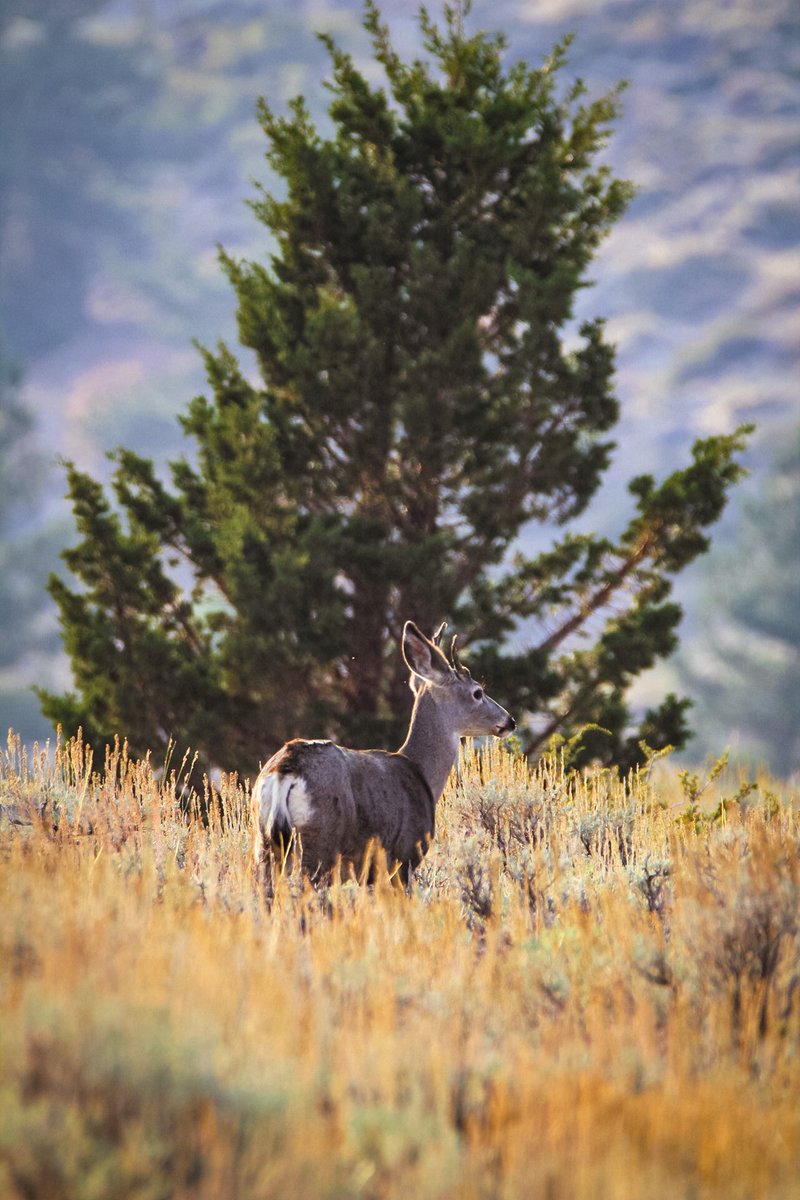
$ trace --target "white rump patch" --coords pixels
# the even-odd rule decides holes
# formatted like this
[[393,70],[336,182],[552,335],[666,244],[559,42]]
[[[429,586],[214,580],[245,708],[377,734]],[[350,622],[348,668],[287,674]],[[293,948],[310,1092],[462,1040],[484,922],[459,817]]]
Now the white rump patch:
[[301,828],[311,817],[313,809],[304,780],[298,776],[289,774],[284,775],[274,772],[262,776],[257,782],[254,790],[253,799],[261,833],[266,840],[271,840],[273,829],[276,824]]
[[293,826],[300,829],[311,820],[313,812],[313,807],[305,781],[298,777],[288,776],[284,778],[291,780],[291,785],[286,794],[286,804],[288,809],[290,822]]

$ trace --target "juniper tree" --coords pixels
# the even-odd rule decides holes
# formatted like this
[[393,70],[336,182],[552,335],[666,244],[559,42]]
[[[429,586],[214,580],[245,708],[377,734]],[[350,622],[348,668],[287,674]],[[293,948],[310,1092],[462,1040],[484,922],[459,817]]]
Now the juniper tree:
[[[100,742],[119,731],[140,752],[172,737],[191,744],[208,761],[250,770],[287,736],[335,736],[355,745],[392,745],[406,719],[410,697],[394,642],[405,618],[430,631],[446,617],[470,649],[473,673],[485,669],[499,698],[518,715],[532,714],[527,746],[593,723],[584,751],[626,766],[637,759],[641,738],[654,747],[686,739],[685,702],[672,697],[634,723],[624,697],[631,679],[674,647],[681,609],[670,598],[671,577],[701,552],[739,469],[734,461],[742,433],[698,442],[690,465],[660,483],[643,476],[631,482],[635,513],[618,541],[573,531],[609,464],[618,405],[613,386],[614,354],[599,319],[573,329],[574,304],[598,245],[625,208],[632,189],[598,161],[617,113],[618,94],[588,100],[582,84],[561,85],[568,42],[559,43],[541,67],[506,63],[503,37],[463,33],[461,15],[447,8],[442,28],[419,11],[425,59],[403,62],[374,6],[367,3],[364,21],[383,78],[376,84],[330,38],[330,133],[318,131],[301,97],[281,116],[261,101],[258,112],[277,186],[259,191],[251,207],[271,235],[274,251],[265,263],[221,258],[236,293],[240,342],[254,353],[261,379],[256,383],[227,345],[203,350],[210,394],[194,399],[181,419],[192,453],[172,464],[169,484],[158,478],[152,463],[125,449],[117,451],[112,496],[72,466],[68,482],[82,540],[65,555],[80,587],[52,580],[77,688],[73,695],[42,697],[49,717]],[[534,524],[565,530],[545,553],[525,555],[521,535]]]

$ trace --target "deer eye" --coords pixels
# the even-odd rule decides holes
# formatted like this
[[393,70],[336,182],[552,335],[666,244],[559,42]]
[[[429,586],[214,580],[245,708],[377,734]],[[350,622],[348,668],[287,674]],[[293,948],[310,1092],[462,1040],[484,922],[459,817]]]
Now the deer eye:
[[483,689],[479,687],[474,690],[472,694],[474,699],[477,701],[481,700],[483,697]]

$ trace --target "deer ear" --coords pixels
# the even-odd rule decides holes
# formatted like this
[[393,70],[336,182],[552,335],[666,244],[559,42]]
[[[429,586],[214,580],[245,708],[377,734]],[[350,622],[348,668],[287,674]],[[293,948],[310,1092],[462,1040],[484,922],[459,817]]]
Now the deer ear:
[[425,637],[413,622],[407,621],[403,629],[402,651],[404,659],[412,674],[429,683],[438,684],[446,682],[452,675],[452,671],[443,654],[429,639]]

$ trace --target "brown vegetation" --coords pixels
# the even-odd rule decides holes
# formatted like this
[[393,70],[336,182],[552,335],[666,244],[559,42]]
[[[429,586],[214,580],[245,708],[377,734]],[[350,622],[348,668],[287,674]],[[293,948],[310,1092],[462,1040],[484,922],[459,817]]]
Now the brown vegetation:
[[553,1200],[796,1196],[800,1147],[800,829],[792,795],[739,787],[721,774],[702,797],[662,766],[620,784],[611,773],[569,775],[551,755],[534,770],[502,748],[467,758],[439,807],[436,839],[408,894],[384,877],[371,889],[346,880],[316,891],[296,874],[277,878],[269,904],[257,888],[251,866],[247,796],[229,780],[207,798],[208,822],[190,817],[179,771],[159,783],[150,767],[116,754],[94,775],[86,748],[74,742],[29,767],[11,742],[0,773],[0,1194],[17,1198],[99,1198],[440,1197],[547,1197]]

